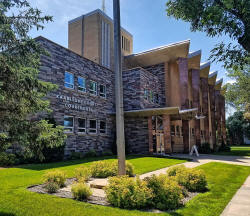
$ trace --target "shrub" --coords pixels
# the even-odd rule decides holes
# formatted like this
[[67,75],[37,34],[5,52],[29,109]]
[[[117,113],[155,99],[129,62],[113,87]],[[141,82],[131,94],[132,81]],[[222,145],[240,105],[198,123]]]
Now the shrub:
[[78,182],[84,182],[88,181],[91,176],[91,172],[89,168],[85,167],[80,167],[78,168],[77,168],[75,173],[76,175],[76,179],[77,177]]
[[72,152],[70,156],[70,159],[73,160],[80,159],[84,158],[84,157],[83,153],[79,152]]
[[85,200],[92,195],[92,192],[89,186],[84,183],[80,182],[82,183],[78,183],[72,186],[71,190],[74,198],[77,200],[81,201]]
[[6,152],[1,152],[0,155],[0,166],[11,166],[15,164],[16,164],[17,160],[15,155],[14,154],[4,153]]
[[204,143],[202,143],[200,148],[199,146],[199,153],[208,154],[212,153],[214,151],[210,148],[210,144],[207,142]]
[[96,157],[97,155],[96,151],[93,149],[89,151],[83,156],[88,157]]
[[177,173],[180,173],[186,171],[187,168],[183,165],[180,165],[172,167],[167,170],[167,175],[170,176],[176,176]]
[[47,173],[44,175],[45,183],[50,183],[52,182],[58,185],[60,188],[65,186],[66,176],[64,172],[63,171],[55,170],[56,171],[51,171]]
[[[99,178],[105,178],[109,177],[116,176],[118,172],[118,165],[117,161],[109,162],[111,161],[99,161],[92,163],[91,168],[90,166],[91,172],[92,177]],[[126,174],[129,176],[134,176],[134,168],[132,164],[128,162],[126,162]]]
[[190,169],[189,169],[184,172],[180,173],[179,172],[176,176],[178,183],[183,186],[189,191],[191,191],[202,192],[206,190],[207,182],[206,177],[203,171],[202,170]]
[[183,198],[183,188],[179,185],[175,179],[163,174],[159,176],[152,175],[154,176],[145,179],[147,183],[147,187],[151,190],[153,191],[153,195],[152,202],[153,206],[161,210],[174,209],[180,206]]
[[167,172],[168,176],[176,176],[176,179],[178,183],[182,186],[184,186],[187,190],[201,192],[206,190],[207,182],[205,174],[202,170],[193,169],[187,168],[184,166],[175,166],[177,167],[170,168]]
[[56,193],[58,191],[59,187],[59,185],[55,182],[49,181],[51,182],[47,182],[45,185],[45,189],[46,188],[48,193]]
[[101,155],[106,156],[112,156],[113,155],[112,151],[105,151],[101,153],[103,154]]
[[108,200],[113,206],[121,208],[130,209],[140,209],[148,207],[151,203],[152,195],[152,190],[148,188],[146,182],[138,178],[135,180],[134,178],[130,178],[127,176],[124,176],[120,177],[112,177],[109,179],[109,183],[105,190],[107,197]]

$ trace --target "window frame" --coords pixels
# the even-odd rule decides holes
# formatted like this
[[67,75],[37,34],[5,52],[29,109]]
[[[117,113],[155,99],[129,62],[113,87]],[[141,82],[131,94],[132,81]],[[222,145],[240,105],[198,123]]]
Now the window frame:
[[[100,134],[106,134],[107,132],[107,122],[104,120],[100,120],[99,125],[99,130]],[[105,124],[105,129],[103,129],[105,130],[101,129],[101,122],[104,122]],[[104,131],[104,132],[103,133],[103,131]]]
[[[104,84],[99,84],[99,96],[103,98],[106,98],[107,96],[107,86]],[[104,94],[102,93],[101,92],[101,86],[103,86],[105,90]],[[102,96],[102,94],[103,94],[103,95]]]
[[[86,134],[87,128],[87,122],[86,118],[83,118],[79,117],[78,119],[77,117],[78,123],[78,132],[80,134]],[[79,126],[79,119],[86,121],[85,122],[85,128]],[[84,132],[80,131],[79,130],[83,130],[82,129],[86,130]]]
[[[75,119],[74,121],[74,116],[66,115],[64,115],[64,121],[65,123],[65,118],[68,117],[68,118],[72,118],[72,127],[66,127],[64,122],[64,133],[74,133],[74,125]],[[72,129],[70,131],[66,131],[65,129]]]
[[[89,125],[88,130],[89,134],[97,134],[97,119],[89,119]],[[90,123],[91,121],[95,121],[96,123],[96,128],[92,128],[90,127]],[[90,131],[92,130],[95,130],[95,132]]]
[[[70,72],[66,71],[65,70],[64,77],[64,87],[68,89],[75,89],[74,78],[74,74]],[[66,74],[69,74],[73,76],[73,84],[71,83],[66,82]],[[67,86],[65,85],[72,85],[72,88]]]
[[[97,96],[98,90],[98,83],[96,81],[92,80],[90,80],[89,83],[89,93],[92,95]],[[91,83],[95,83],[96,85],[96,90],[93,94],[91,87]]]
[[[78,86],[78,91],[84,93],[88,92],[87,91],[86,84],[86,78],[81,76],[78,76],[77,81]],[[79,88],[80,88],[79,82],[79,78],[84,80],[85,86],[86,87],[81,87],[82,88],[85,90],[80,90]]]

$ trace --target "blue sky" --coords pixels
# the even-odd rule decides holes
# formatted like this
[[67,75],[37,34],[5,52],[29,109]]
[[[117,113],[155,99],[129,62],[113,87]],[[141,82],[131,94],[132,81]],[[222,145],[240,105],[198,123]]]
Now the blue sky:
[[[165,11],[166,7],[165,4],[167,0],[121,0],[121,18],[122,26],[134,35],[134,52],[138,52],[150,49],[156,47],[183,40],[190,39],[191,41],[190,51],[194,51],[202,49],[202,62],[207,61],[211,50],[214,46],[214,45],[222,40],[229,41],[229,38],[225,36],[218,38],[209,38],[203,32],[190,32],[190,24],[167,17]],[[81,15],[102,7],[102,0],[32,0],[31,2],[33,6],[38,7],[45,14],[53,16],[54,22],[45,25],[45,29],[38,32],[34,30],[30,33],[33,37],[41,35],[63,46],[67,47],[68,33],[68,21]],[[224,78],[224,84],[228,79],[225,75],[225,70],[219,63],[213,63],[211,67],[211,71],[218,71],[218,78]],[[106,0],[106,11],[108,15],[112,17],[112,0]]]

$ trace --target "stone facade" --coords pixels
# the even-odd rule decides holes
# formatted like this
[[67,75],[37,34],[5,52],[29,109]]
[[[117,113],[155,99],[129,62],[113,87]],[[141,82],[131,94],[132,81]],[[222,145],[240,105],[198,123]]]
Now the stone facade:
[[[39,78],[45,81],[51,82],[58,85],[58,89],[50,94],[48,97],[53,111],[53,115],[58,125],[64,125],[64,116],[74,116],[74,125],[73,132],[67,134],[68,136],[66,143],[65,154],[68,155],[72,152],[86,152],[93,149],[99,152],[110,150],[114,140],[114,119],[113,114],[115,110],[114,107],[114,75],[112,71],[78,55],[69,50],[54,43],[44,38],[40,37],[36,40],[49,52],[50,56],[42,56]],[[101,84],[106,86],[106,98],[90,94],[88,90],[91,80]],[[74,89],[69,89],[64,86],[64,82],[65,72],[71,72],[74,76]],[[87,92],[83,93],[77,90],[78,87],[77,82],[78,76],[86,78],[86,86]],[[86,119],[86,133],[82,134],[78,133],[78,118]],[[97,133],[90,134],[89,130],[89,124],[92,119],[97,120]],[[100,121],[106,121],[106,133],[101,135],[100,131]],[[97,91],[99,95],[99,88]]]

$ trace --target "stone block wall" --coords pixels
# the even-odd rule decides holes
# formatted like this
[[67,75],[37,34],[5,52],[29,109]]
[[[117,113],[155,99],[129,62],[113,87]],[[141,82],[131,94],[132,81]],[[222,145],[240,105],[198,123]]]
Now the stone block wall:
[[[124,107],[125,111],[134,110],[144,109],[149,108],[155,108],[160,107],[160,102],[163,100],[161,96],[161,87],[159,79],[154,75],[148,71],[142,68],[138,67],[133,69],[123,71],[123,77]],[[156,103],[151,101],[144,98],[144,90],[146,89],[150,92],[151,90],[154,94],[154,95],[158,94],[159,98],[159,104]]]
[[[63,47],[40,36],[37,40],[50,54],[50,56],[42,56],[39,77],[42,80],[54,83],[58,85],[58,89],[47,96],[51,104],[51,108],[53,111],[53,115],[58,125],[64,125],[64,116],[66,115],[74,117],[74,131],[71,133],[67,133],[68,137],[66,141],[65,154],[66,156],[73,152],[86,152],[92,149],[101,152],[110,149],[114,141],[114,126],[112,114],[114,113],[114,76],[113,72]],[[99,96],[91,95],[89,91],[90,79],[100,84],[106,85],[107,93],[106,99]],[[64,86],[64,78],[66,70],[74,75],[74,89],[69,89]],[[78,118],[86,118],[87,128],[86,134],[78,134]],[[78,76],[86,78],[86,84],[87,92],[85,93],[78,91]],[[96,119],[97,121],[97,133],[93,134],[89,133],[89,120]],[[99,130],[100,122],[101,120],[106,121],[106,134],[101,134]]]

